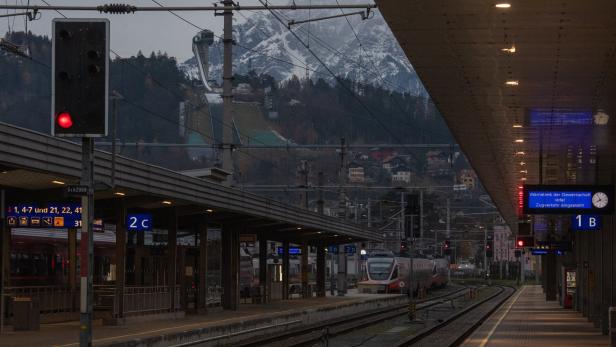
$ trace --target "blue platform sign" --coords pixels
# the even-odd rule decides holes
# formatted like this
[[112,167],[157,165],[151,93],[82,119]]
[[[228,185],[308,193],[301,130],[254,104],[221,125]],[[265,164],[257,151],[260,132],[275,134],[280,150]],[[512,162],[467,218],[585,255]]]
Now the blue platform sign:
[[[289,247],[289,254],[292,255],[301,255],[301,248],[299,247]],[[282,247],[278,247],[277,250],[278,255],[282,256],[284,253],[284,248]]]
[[152,214],[148,213],[142,213],[140,214],[127,214],[126,223],[127,229],[133,231],[152,231],[152,223],[153,219]]
[[346,245],[344,248],[345,253],[348,254],[355,254],[357,252],[356,247],[355,245]]
[[338,250],[339,250],[337,245],[332,245],[334,246],[329,246],[328,248],[328,252],[334,254],[338,254]]
[[555,249],[531,249],[531,254],[534,255],[543,255],[554,254],[560,256],[567,254],[565,250]]
[[586,215],[578,214],[571,217],[571,226],[572,230],[577,231],[597,231],[601,229],[601,215]]
[[613,194],[614,186],[564,185],[528,185],[524,187],[524,214],[612,214],[614,209]]
[[81,228],[81,215],[82,209],[80,204],[76,203],[51,203],[43,205],[39,205],[34,203],[28,203],[24,204],[8,206],[6,218],[8,227],[37,228]]

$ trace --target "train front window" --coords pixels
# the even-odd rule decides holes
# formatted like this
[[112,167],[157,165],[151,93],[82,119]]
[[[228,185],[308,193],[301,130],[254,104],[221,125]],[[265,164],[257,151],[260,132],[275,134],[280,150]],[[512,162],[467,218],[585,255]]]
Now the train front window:
[[394,269],[394,270],[391,277],[392,280],[398,278],[398,268],[397,265]]
[[368,269],[371,280],[389,280],[392,264],[392,262],[373,262],[368,264]]

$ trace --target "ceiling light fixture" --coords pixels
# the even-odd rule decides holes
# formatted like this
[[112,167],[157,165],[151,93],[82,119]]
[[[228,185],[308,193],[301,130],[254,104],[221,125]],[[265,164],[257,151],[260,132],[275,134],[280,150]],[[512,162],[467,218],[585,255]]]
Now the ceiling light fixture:
[[525,164],[527,163],[523,162],[518,163],[522,166],[527,165]]
[[509,86],[517,86],[519,85],[519,81],[515,80],[507,80],[505,84]]
[[527,154],[523,151],[518,151],[514,154],[519,155],[524,155]]
[[172,203],[171,201],[165,200],[160,203],[167,205],[171,205]]
[[515,124],[511,127],[516,128],[523,128],[523,125],[519,124]]
[[206,212],[208,213],[212,213],[215,212],[211,209],[206,209]]
[[524,141],[524,139],[516,139],[515,142],[518,143],[523,143]]
[[525,178],[527,177],[523,177],[519,180],[524,181],[528,180]]
[[122,192],[115,192],[114,195],[119,196],[125,196],[126,194]]
[[502,8],[503,9],[512,7],[510,3],[498,3],[494,5],[496,6],[494,7],[498,8]]
[[302,227],[298,227],[295,229],[299,230],[302,230]]
[[51,183],[59,185],[65,185],[66,183],[62,181],[54,180],[52,181],[51,182]]
[[516,48],[517,47],[513,46],[509,48],[503,48],[500,50],[507,53],[511,53],[511,54],[516,52]]

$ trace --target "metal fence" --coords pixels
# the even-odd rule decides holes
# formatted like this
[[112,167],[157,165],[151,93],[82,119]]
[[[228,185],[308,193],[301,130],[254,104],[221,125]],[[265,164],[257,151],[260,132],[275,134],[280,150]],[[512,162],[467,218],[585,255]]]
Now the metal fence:
[[28,297],[38,299],[40,307],[40,312],[43,314],[69,312],[76,312],[79,308],[79,290],[71,291],[68,287],[54,286],[24,286],[22,287],[5,287],[4,292],[5,300],[9,300],[8,311],[8,316],[12,315],[13,310],[12,305],[13,298],[20,297]]
[[[179,309],[180,305],[180,285],[174,287],[174,309],[172,309],[169,286],[155,286],[125,287],[124,292],[122,297],[124,309],[124,316],[130,316],[151,314],[167,312]],[[119,317],[119,302],[112,298],[113,306],[113,316]],[[115,297],[115,287],[112,294],[107,294]]]

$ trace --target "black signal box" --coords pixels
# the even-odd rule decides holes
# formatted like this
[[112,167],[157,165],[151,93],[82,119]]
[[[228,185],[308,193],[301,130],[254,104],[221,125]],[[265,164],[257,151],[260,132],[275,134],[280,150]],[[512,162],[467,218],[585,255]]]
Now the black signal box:
[[51,121],[52,135],[66,137],[102,137],[107,135],[108,121],[109,45],[109,21],[105,19],[54,19],[52,27],[52,110]]

